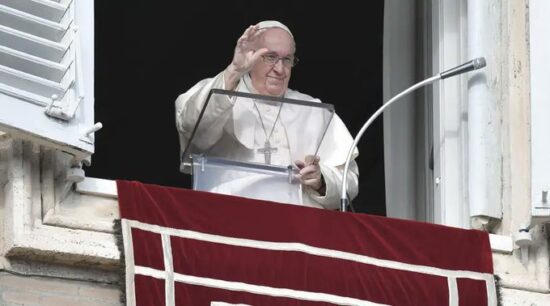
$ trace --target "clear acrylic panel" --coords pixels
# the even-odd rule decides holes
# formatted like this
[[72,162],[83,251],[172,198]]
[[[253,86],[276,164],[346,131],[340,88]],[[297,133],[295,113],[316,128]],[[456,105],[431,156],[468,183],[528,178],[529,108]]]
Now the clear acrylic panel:
[[[289,166],[293,166],[295,160],[303,160],[308,155],[318,155],[318,151],[326,131],[334,115],[334,105],[309,101],[267,96],[216,89],[212,89],[195,124],[189,141],[182,155],[183,164],[191,168],[193,155],[199,155],[205,157],[214,157],[258,166],[267,165],[278,167],[285,170]],[[304,134],[309,136],[304,140]]]
[[242,197],[286,203],[293,203],[297,204],[302,202],[302,186],[295,177],[297,170],[290,168],[285,169],[279,166],[261,165],[252,165],[245,163],[215,158],[207,157],[200,155],[193,155],[193,189],[198,190],[230,195],[237,195]]

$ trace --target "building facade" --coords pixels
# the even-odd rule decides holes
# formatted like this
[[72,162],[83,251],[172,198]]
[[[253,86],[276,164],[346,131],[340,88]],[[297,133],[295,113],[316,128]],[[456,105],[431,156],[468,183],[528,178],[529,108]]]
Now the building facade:
[[[384,81],[385,100],[418,81],[477,57],[486,57],[486,69],[442,81],[409,97],[389,110],[384,117],[388,216],[486,231],[490,233],[495,272],[501,279],[503,305],[550,305],[550,264],[547,229],[550,213],[548,194],[550,185],[550,126],[546,121],[550,118],[549,61],[545,55],[550,54],[549,39],[545,38],[550,7],[545,0],[468,1],[464,0],[401,1],[385,0]],[[93,121],[93,2],[81,0],[65,1],[42,1],[23,0],[16,2],[0,1],[0,136],[0,305],[119,305],[120,259],[112,227],[118,213],[116,189],[113,181],[86,177],[82,166],[88,164],[93,153],[94,132],[102,127]]]

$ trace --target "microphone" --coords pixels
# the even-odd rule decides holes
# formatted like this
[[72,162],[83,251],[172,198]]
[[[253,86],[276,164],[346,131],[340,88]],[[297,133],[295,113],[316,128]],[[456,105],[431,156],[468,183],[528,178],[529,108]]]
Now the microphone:
[[445,79],[452,76],[475,70],[482,68],[486,66],[486,62],[485,58],[481,57],[477,58],[453,68],[445,71],[439,74],[441,79]]
[[349,171],[349,166],[354,149],[362,136],[366,130],[379,115],[388,107],[396,101],[416,89],[435,82],[444,79],[467,72],[479,69],[486,66],[486,61],[484,57],[479,57],[453,68],[440,73],[416,84],[408,88],[395,96],[383,105],[370,117],[357,134],[347,156],[344,168],[341,193],[341,211],[345,212],[349,202],[347,195],[347,175]]

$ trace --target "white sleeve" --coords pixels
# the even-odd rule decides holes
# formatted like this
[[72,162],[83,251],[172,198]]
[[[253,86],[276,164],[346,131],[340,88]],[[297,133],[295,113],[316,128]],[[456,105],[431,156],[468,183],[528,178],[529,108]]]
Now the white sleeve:
[[[187,145],[205,102],[211,89],[216,88],[225,89],[224,73],[222,72],[213,78],[202,80],[186,92],[180,95],[175,101],[176,123],[180,141],[180,150],[183,151]],[[230,116],[230,112],[233,102],[227,97],[213,99],[209,102],[201,119],[200,127],[209,127],[199,129],[194,138],[194,144],[205,150],[209,148],[219,140],[223,133],[223,127]]]

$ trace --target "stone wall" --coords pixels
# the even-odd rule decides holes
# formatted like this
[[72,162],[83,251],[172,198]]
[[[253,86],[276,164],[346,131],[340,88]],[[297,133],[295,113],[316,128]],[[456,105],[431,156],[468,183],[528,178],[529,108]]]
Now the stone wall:
[[5,306],[118,306],[123,304],[120,301],[120,292],[117,286],[108,284],[85,281],[78,281],[59,278],[31,276],[26,276],[0,271],[0,305]]

